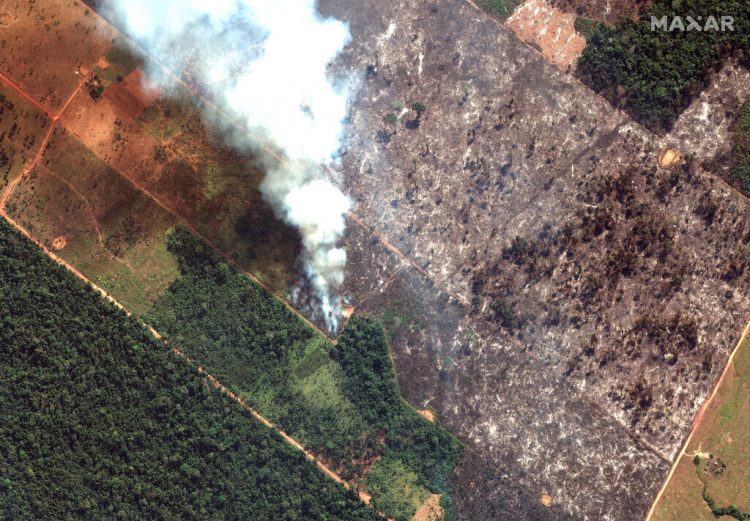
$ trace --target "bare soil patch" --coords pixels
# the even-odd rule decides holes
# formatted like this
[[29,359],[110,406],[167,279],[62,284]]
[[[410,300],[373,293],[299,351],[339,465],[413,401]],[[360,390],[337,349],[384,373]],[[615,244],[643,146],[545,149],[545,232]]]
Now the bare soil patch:
[[678,165],[682,159],[681,154],[677,150],[671,149],[665,149],[660,155],[659,160],[659,166],[664,169],[670,169]]
[[9,27],[16,20],[12,13],[5,11],[2,12],[0,12],[0,29],[4,29]]
[[440,505],[440,495],[436,494],[433,494],[423,503],[413,516],[411,521],[442,521],[444,518],[444,513],[442,508]]
[[53,239],[52,243],[52,247],[55,251],[59,251],[65,248],[67,244],[67,238],[64,236],[58,236]]
[[586,45],[586,40],[575,31],[575,15],[563,12],[550,5],[546,0],[529,0],[515,9],[512,16],[505,21],[505,25],[521,39],[531,44],[538,49],[547,60],[566,71],[572,69]]

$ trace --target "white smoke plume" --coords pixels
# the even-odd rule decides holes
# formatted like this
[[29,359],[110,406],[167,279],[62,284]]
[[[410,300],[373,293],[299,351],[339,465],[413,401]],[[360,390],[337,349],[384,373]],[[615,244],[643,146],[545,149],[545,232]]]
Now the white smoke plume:
[[[315,0],[112,0],[112,16],[122,24],[125,31],[161,64],[201,86],[246,132],[233,132],[233,141],[258,153],[268,170],[261,186],[262,193],[279,217],[300,231],[304,249],[303,258],[308,276],[320,300],[329,327],[335,330],[341,310],[334,295],[342,282],[347,253],[336,245],[345,229],[345,216],[352,203],[325,175],[325,168],[333,165],[339,149],[347,110],[348,85],[334,85],[327,68],[350,40],[348,26],[338,20],[321,17],[316,11]],[[172,81],[156,65],[147,71],[159,89],[169,90]]]

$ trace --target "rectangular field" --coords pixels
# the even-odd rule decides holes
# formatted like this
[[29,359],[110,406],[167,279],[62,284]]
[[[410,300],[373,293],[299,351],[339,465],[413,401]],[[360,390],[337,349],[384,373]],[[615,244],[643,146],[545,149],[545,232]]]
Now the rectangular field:
[[669,483],[654,511],[651,521],[710,521],[716,519],[708,503],[708,497],[714,504],[714,509],[728,509],[734,506],[738,512],[746,514],[750,513],[750,427],[750,339],[746,334],[714,398],[708,405],[687,448],[680,459]]
[[7,22],[0,30],[0,41],[2,45],[0,56],[0,69],[26,90],[38,101],[54,110],[59,109],[78,86],[80,74],[84,76],[90,71],[109,44],[115,33],[111,27],[81,2],[74,0],[30,0],[0,3],[0,13]]
[[78,96],[70,106],[62,121],[94,154],[115,170],[131,179],[172,212],[186,221],[206,239],[277,293],[282,294],[290,287],[294,274],[294,262],[300,247],[297,232],[281,223],[263,200],[258,187],[264,174],[251,155],[239,153],[223,143],[231,141],[221,128],[228,124],[226,117],[191,93],[184,85],[178,84],[167,94],[148,88],[149,79],[141,68],[135,68],[143,58],[125,48],[123,43],[116,39],[99,61],[97,76],[102,82],[103,92],[94,99],[87,95]]
[[22,97],[4,83],[0,82],[0,193],[4,192],[7,186],[14,181],[23,170],[25,166],[31,162],[39,147],[49,127],[49,121],[46,115],[35,107],[27,100]]
[[175,224],[175,219],[91,153],[69,132],[56,129],[40,162],[28,176],[21,181],[7,202],[7,212],[48,247],[74,266],[136,314],[144,313],[177,275],[177,266],[173,258],[166,250],[164,242],[167,229]]

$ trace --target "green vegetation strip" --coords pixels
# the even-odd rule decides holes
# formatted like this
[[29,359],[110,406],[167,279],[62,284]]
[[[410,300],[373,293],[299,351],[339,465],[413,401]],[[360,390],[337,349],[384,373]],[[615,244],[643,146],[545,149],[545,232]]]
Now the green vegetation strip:
[[717,517],[726,516],[730,516],[740,521],[745,521],[750,519],[750,513],[743,512],[735,505],[731,505],[727,507],[718,507],[713,499],[707,494],[708,484],[703,478],[701,472],[702,459],[697,454],[692,462],[695,464],[698,477],[704,484],[702,491],[702,497],[703,499],[711,510],[712,514]]
[[522,0],[477,0],[477,4],[484,10],[493,15],[503,20],[511,16],[516,7],[522,3]]
[[0,406],[4,415],[0,427],[0,518],[18,520],[204,520],[244,519],[263,520],[373,520],[377,516],[351,493],[324,476],[302,453],[284,444],[277,434],[258,423],[199,376],[196,371],[154,339],[141,326],[51,260],[0,219]]
[[732,173],[734,180],[739,186],[740,190],[746,195],[750,196],[750,100],[744,103],[741,108],[732,129],[732,133],[734,145],[732,155],[733,168]]
[[[460,457],[462,447],[456,438],[423,418],[401,398],[385,335],[379,321],[357,318],[351,321],[334,347],[255,283],[229,266],[184,229],[177,227],[168,234],[167,245],[178,261],[180,276],[144,318],[176,345],[259,411],[336,469],[346,479],[372,489],[375,508],[400,521],[410,519],[421,499],[432,493],[448,493],[453,469]],[[399,480],[380,480],[367,476],[373,466],[376,477],[382,461],[403,470],[411,484],[408,490],[399,489]],[[391,499],[406,494],[407,498]]]
[[[659,132],[668,130],[682,111],[704,87],[710,70],[719,66],[726,57],[733,53],[747,61],[746,55],[750,50],[750,3],[745,0],[656,0],[638,21],[626,20],[617,28],[602,24],[596,27],[587,39],[588,43],[578,63],[577,75],[589,86],[602,94],[614,104],[625,109],[632,117],[651,129]],[[689,16],[698,21],[702,28],[711,15],[720,22],[722,16],[731,16],[734,20],[734,31],[694,30],[689,31],[652,29],[651,20],[666,17],[670,26],[676,17],[680,17],[686,30]]]

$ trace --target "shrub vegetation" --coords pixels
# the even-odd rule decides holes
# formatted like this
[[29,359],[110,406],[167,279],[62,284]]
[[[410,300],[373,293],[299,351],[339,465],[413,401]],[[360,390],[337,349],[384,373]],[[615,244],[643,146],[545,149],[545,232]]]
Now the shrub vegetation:
[[[334,346],[246,276],[227,265],[187,231],[179,227],[168,233],[167,247],[177,258],[181,274],[147,315],[146,320],[199,363],[246,399],[251,404],[335,468],[347,479],[356,484],[380,457],[396,461],[416,475],[421,490],[441,493],[449,490],[451,473],[460,456],[461,446],[457,439],[422,417],[401,398],[386,338],[380,323],[371,319],[353,318]],[[400,520],[409,518],[401,507],[388,503],[387,496],[373,498],[378,508]]]

